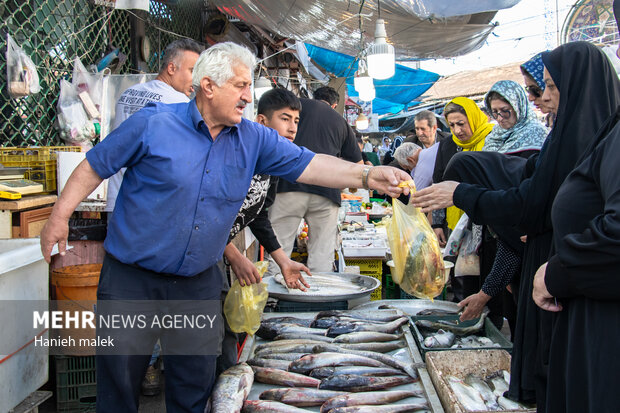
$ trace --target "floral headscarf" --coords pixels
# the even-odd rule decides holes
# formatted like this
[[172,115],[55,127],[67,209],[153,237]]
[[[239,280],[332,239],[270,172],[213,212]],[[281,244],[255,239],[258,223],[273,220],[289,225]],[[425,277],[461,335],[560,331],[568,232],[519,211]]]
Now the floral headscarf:
[[485,97],[484,101],[488,110],[491,111],[489,96],[490,92],[496,92],[504,98],[511,106],[516,113],[517,121],[515,125],[509,129],[505,129],[498,125],[495,126],[490,134],[486,137],[485,144],[482,150],[487,151],[493,151],[503,153],[515,153],[530,150],[539,150],[542,146],[547,135],[548,131],[537,119],[532,106],[529,101],[526,93],[522,86],[511,80],[503,80],[494,84]]
[[529,60],[522,64],[520,68],[532,77],[541,90],[541,91],[545,91],[545,84],[543,79],[543,75],[544,65],[542,59],[542,53],[538,53]]

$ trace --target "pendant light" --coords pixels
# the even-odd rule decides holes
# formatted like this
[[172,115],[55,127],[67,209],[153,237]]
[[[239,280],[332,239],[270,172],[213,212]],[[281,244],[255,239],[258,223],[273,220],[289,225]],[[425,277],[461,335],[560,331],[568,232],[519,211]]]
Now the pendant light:
[[260,100],[261,96],[268,91],[272,89],[272,85],[270,81],[268,79],[263,76],[261,76],[256,82],[254,86],[254,94],[257,101]]
[[367,53],[368,69],[368,74],[375,79],[387,79],[393,76],[395,72],[395,54],[394,47],[386,42],[387,35],[385,28],[385,23],[383,19],[380,18],[376,20],[375,39],[374,43],[369,48]]
[[366,66],[366,63],[364,59],[359,59],[358,70],[354,79],[354,88],[359,94],[366,90],[374,89],[374,85],[373,80],[368,74]]
[[359,130],[363,130],[368,129],[369,125],[369,120],[367,116],[366,116],[362,113],[360,113],[356,121],[356,129]]
[[362,89],[364,90],[359,91],[359,99],[363,101],[372,101],[376,96],[376,92],[374,86],[370,87],[372,88],[366,89]]

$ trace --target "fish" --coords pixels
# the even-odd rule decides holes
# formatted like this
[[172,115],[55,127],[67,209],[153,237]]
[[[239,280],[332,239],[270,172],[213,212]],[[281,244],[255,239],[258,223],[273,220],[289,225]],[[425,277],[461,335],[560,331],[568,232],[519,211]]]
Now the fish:
[[[307,339],[309,335],[303,334],[298,334],[287,333],[280,335],[276,336],[273,340],[279,341],[283,340],[300,339]],[[333,342],[334,338],[318,335],[312,335],[312,340],[326,342]]]
[[454,315],[458,313],[458,310],[453,311],[449,310],[437,309],[424,309],[420,311],[419,311],[414,315],[419,316],[441,316]]
[[407,347],[403,340],[397,340],[399,341],[381,342],[374,342],[358,343],[344,344],[346,343],[339,344],[342,348],[366,351],[371,351],[383,353],[386,353],[397,349]]
[[352,375],[339,375],[322,379],[318,389],[336,390],[354,392],[365,392],[377,390],[382,390],[391,387],[397,386],[414,382],[415,380],[409,376],[404,375],[379,377]]
[[492,410],[499,410],[499,406],[497,403],[497,397],[492,390],[483,379],[473,374],[469,374],[464,378],[464,383],[475,389],[479,392],[488,408]]
[[321,328],[326,329],[337,323],[345,321],[359,321],[358,319],[347,317],[340,317],[332,316],[330,317],[316,318],[312,321],[311,326],[313,328]]
[[262,323],[288,324],[293,324],[304,327],[309,327],[313,320],[314,319],[306,319],[294,317],[286,316],[281,317],[272,317],[262,320]]
[[504,379],[502,371],[500,370],[486,377],[486,381],[489,385],[493,391],[493,392],[497,397],[501,397],[507,390],[508,392],[509,385]]
[[455,334],[451,332],[440,329],[437,332],[426,337],[423,342],[424,346],[428,348],[446,348],[452,346],[456,338]]
[[402,315],[397,315],[389,313],[388,314],[381,312],[367,312],[344,310],[328,310],[319,312],[315,317],[315,321],[317,319],[328,317],[346,317],[366,321],[370,321],[389,322],[393,321],[402,317]]
[[310,411],[275,401],[259,400],[246,400],[243,404],[243,408],[241,411],[244,413],[307,413]]
[[313,353],[333,352],[358,355],[374,359],[386,365],[400,370],[406,373],[415,379],[419,378],[416,367],[411,364],[405,363],[389,355],[371,351],[367,351],[347,349],[331,344],[321,344],[323,345],[318,345],[313,348]]
[[488,314],[488,310],[483,312],[478,321],[473,325],[465,327],[461,326],[458,319],[452,321],[450,320],[439,320],[435,321],[429,320],[416,320],[415,324],[420,327],[432,330],[440,330],[449,331],[460,336],[475,334],[483,329],[486,317]]
[[480,410],[484,411],[488,410],[483,398],[477,390],[466,384],[461,380],[453,376],[448,376],[448,382],[456,397],[466,410],[475,411]]
[[337,336],[333,339],[333,343],[344,343],[351,344],[356,343],[379,342],[384,342],[389,341],[398,340],[402,338],[402,334],[392,334],[376,332],[364,331],[362,332],[355,332],[344,334]]
[[517,402],[511,400],[503,396],[499,396],[497,400],[498,405],[501,409],[510,410],[527,410],[527,407]]
[[510,373],[506,370],[501,370],[503,377],[506,383],[510,384]]
[[315,345],[324,343],[323,341],[317,340],[313,338],[308,338],[304,339],[291,339],[267,342],[256,346],[254,350],[255,352],[259,352],[263,350],[269,349],[273,349],[285,346],[304,344],[311,344]]
[[373,405],[362,405],[346,407],[341,407],[330,410],[329,413],[397,413],[414,412],[429,409],[425,402],[415,404],[407,404],[385,405],[381,406]]
[[316,388],[307,388],[298,387],[294,388],[279,388],[267,390],[258,395],[261,400],[271,400],[276,401],[290,405],[302,407],[309,406],[320,406],[330,399],[339,396],[348,394],[347,392],[328,390],[320,390]]
[[457,339],[451,347],[456,349],[459,348],[482,348],[497,347],[501,347],[501,344],[493,342],[492,340],[487,337],[484,337],[472,335],[471,336],[467,336]]
[[267,354],[262,354],[261,358],[268,359],[273,359],[282,360],[293,361],[298,359],[308,354],[309,353],[265,353]]
[[292,362],[289,366],[289,371],[305,374],[316,368],[331,366],[336,366],[359,365],[377,367],[387,367],[384,363],[371,358],[354,354],[327,352],[320,352],[322,353],[308,355]]
[[268,368],[256,366],[252,366],[255,381],[266,384],[273,384],[290,387],[312,387],[317,388],[320,383],[319,379],[314,378],[292,372],[272,368]]
[[274,359],[268,359],[255,357],[248,360],[247,364],[251,366],[256,366],[269,368],[273,368],[285,371],[288,371],[288,368],[291,362],[290,361]]
[[338,375],[358,375],[381,376],[397,375],[402,374],[402,371],[391,367],[380,367],[358,366],[341,366],[337,367],[323,367],[311,370],[309,374],[312,377],[318,378],[320,379]]
[[407,398],[424,396],[424,392],[421,390],[413,391],[393,390],[391,391],[383,391],[363,392],[353,393],[332,397],[321,406],[320,413],[328,413],[331,409],[361,405],[382,405],[392,403]]
[[240,363],[226,370],[219,375],[214,385],[211,397],[211,413],[236,413],[241,410],[244,401],[248,396],[254,380],[254,373],[251,367],[245,363]]
[[291,334],[314,335],[325,336],[326,331],[323,329],[318,329],[307,327],[303,327],[293,324],[285,323],[281,324],[277,323],[268,323],[262,322],[256,333],[257,336],[266,340],[271,340],[277,336],[284,334]]
[[331,337],[335,337],[339,335],[355,332],[368,331],[387,333],[393,333],[399,329],[403,325],[409,322],[408,318],[402,317],[390,322],[379,324],[370,322],[362,321],[355,322],[347,321],[340,322],[331,326],[327,331],[325,335]]

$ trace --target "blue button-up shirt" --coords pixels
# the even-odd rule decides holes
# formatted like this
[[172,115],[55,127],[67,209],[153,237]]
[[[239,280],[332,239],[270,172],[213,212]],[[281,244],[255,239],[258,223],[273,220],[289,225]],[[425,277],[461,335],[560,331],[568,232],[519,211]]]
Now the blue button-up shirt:
[[193,99],[190,103],[170,104],[150,104],[124,122],[100,143],[85,154],[89,164],[101,178],[108,178],[123,167],[127,167],[104,245],[107,252],[126,264],[135,264],[152,271],[191,276],[203,271],[221,259],[230,229],[246,195],[253,175],[259,173],[274,175],[293,181],[298,178],[314,156],[313,152],[295,145],[278,135],[274,130],[244,119],[236,126],[224,128],[214,141]]

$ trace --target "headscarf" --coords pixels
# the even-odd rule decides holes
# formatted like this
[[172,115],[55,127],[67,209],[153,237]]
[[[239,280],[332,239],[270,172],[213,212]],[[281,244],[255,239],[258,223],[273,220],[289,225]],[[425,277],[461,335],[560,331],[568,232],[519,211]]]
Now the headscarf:
[[548,131],[537,119],[532,106],[529,101],[526,93],[522,86],[511,80],[503,80],[495,83],[491,88],[485,97],[484,101],[487,108],[491,113],[489,94],[492,92],[497,92],[509,103],[516,114],[517,120],[516,124],[512,127],[508,129],[502,128],[499,124],[494,127],[491,133],[486,137],[484,146],[482,150],[487,151],[491,151],[510,154],[530,150],[539,150],[541,147],[548,133]]
[[453,103],[459,105],[465,110],[469,125],[473,133],[473,134],[469,141],[466,143],[461,142],[453,133],[452,138],[455,143],[465,151],[480,151],[484,145],[485,137],[491,132],[493,125],[488,122],[488,117],[484,114],[473,100],[463,97],[458,97],[451,100],[448,104]]
[[[463,97],[458,97],[451,100],[448,104],[453,103],[461,106],[465,110],[468,121],[473,134],[470,140],[466,143],[461,142],[453,133],[452,138],[456,145],[462,148],[463,151],[479,151],[483,149],[487,135],[493,130],[493,125],[488,122],[488,117],[484,114],[473,100]],[[446,208],[446,221],[449,228],[454,229],[463,213],[463,211],[454,206]]]
[[542,53],[538,53],[529,60],[524,63],[520,66],[521,70],[526,73],[531,77],[532,77],[542,91],[544,91],[546,86],[543,79],[543,73],[544,65],[542,59]]
[[620,104],[620,82],[609,60],[599,48],[587,42],[570,42],[542,55],[543,61],[560,93],[560,99],[553,130],[545,142],[538,158],[533,176],[529,180],[526,199],[521,214],[521,226],[529,233],[535,234],[550,230],[551,226],[550,213],[552,204],[559,187],[570,172],[576,165],[584,153],[589,153],[596,144],[596,132],[615,111]]

